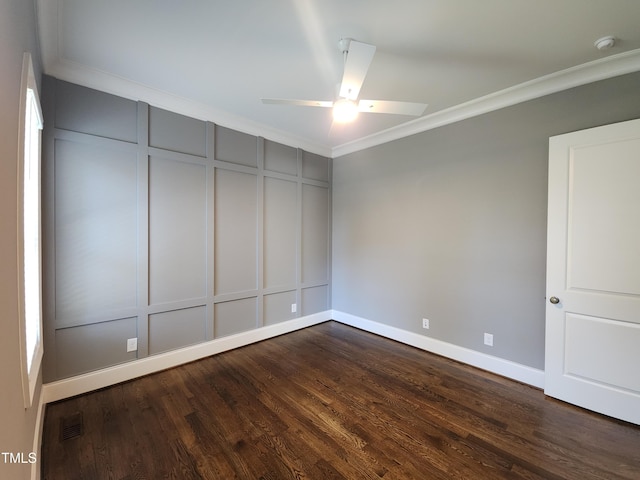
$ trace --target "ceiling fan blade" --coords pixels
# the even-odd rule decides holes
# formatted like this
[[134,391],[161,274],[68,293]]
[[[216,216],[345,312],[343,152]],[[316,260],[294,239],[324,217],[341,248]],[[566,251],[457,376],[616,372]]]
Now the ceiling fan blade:
[[358,99],[357,98],[376,50],[375,46],[351,40],[349,45],[344,68],[344,72],[339,93],[340,97],[346,98],[352,100]]
[[359,101],[358,110],[361,112],[395,114],[415,116],[421,116],[427,108],[427,104],[419,103],[396,101],[374,100],[366,100],[364,99]]
[[333,106],[333,101],[302,100],[290,99],[276,99],[262,98],[261,100],[263,104],[284,105],[299,106],[320,107],[324,107],[329,108]]

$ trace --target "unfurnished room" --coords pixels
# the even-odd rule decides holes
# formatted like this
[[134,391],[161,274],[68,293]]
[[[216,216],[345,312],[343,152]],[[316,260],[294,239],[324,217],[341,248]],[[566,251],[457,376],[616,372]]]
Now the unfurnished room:
[[0,323],[0,480],[266,479],[640,479],[640,2],[628,0],[326,0],[137,0],[0,0],[0,210]]

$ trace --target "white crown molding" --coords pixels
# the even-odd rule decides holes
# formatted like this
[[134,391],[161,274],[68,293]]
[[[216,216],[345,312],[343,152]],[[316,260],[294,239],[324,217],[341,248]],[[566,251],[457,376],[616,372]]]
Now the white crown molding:
[[59,32],[60,28],[59,23],[59,4],[58,0],[37,0],[35,4],[37,21],[37,35],[43,68],[46,72],[48,68],[52,68],[58,61],[59,57]]
[[59,79],[130,99],[136,101],[143,101],[151,105],[205,121],[210,121],[222,126],[253,135],[259,136],[327,157],[331,157],[331,148],[292,134],[204,104],[100,70],[67,60],[61,56],[61,49],[59,45],[61,28],[59,11],[62,7],[59,0],[37,0],[36,9],[40,47],[44,73]]
[[59,59],[53,66],[45,67],[45,73],[59,79],[136,101],[143,101],[153,106],[201,120],[207,121],[245,133],[266,138],[270,140],[303,149],[309,152],[323,156],[330,157],[332,152],[329,146],[315,144],[309,140],[246,118],[221,110],[205,104],[136,82],[124,78],[110,73],[88,67],[71,61]]
[[613,55],[547,75],[419,118],[379,132],[332,148],[266,125],[215,108],[204,104],[116,76],[112,74],[69,61],[61,57],[59,0],[37,0],[37,10],[40,47],[44,72],[57,78],[131,99],[144,101],[152,105],[250,134],[264,137],[274,141],[298,147],[320,155],[335,158],[496,110],[574,87],[640,70],[640,49]]
[[362,138],[332,148],[332,159],[362,150],[476,116],[571,88],[633,72],[640,71],[640,48],[590,62],[534,79],[434,113]]

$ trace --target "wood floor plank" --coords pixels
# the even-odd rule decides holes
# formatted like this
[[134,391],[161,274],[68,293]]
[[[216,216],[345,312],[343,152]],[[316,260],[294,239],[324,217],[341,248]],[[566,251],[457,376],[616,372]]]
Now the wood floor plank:
[[[42,478],[46,480],[213,479],[408,479],[592,479],[627,480],[640,478],[640,428],[547,398],[537,389],[334,322],[329,322],[47,406],[44,425]],[[84,416],[84,431],[81,437],[60,441],[60,420],[78,412]]]

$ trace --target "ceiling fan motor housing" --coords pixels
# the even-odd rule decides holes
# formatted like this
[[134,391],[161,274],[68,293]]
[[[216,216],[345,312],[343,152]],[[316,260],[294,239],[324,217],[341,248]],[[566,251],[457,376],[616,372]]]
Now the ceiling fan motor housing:
[[348,37],[344,37],[346,38],[341,38],[338,43],[338,45],[340,52],[344,54],[348,53],[350,44],[353,39]]

